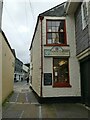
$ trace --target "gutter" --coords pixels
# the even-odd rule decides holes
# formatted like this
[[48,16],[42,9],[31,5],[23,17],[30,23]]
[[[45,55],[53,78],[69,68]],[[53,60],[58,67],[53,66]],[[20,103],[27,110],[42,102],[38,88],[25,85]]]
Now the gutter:
[[74,14],[76,10],[80,3],[81,5],[82,1],[82,0],[77,1],[75,0],[68,0],[65,7],[65,13],[68,14]]

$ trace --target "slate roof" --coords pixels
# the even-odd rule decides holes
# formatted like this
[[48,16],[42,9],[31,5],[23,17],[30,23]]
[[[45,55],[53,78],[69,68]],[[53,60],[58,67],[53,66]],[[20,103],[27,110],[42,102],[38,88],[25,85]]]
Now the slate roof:
[[51,16],[60,17],[65,16],[65,9],[64,9],[66,2],[63,3],[58,5],[40,14],[40,16]]

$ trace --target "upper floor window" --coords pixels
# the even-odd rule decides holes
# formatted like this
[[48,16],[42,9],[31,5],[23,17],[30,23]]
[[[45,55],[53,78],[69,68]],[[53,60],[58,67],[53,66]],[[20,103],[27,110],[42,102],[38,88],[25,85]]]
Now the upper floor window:
[[57,44],[66,44],[66,31],[65,24],[65,20],[47,20],[47,44],[54,44],[52,45]]
[[88,22],[88,2],[84,1],[83,2],[81,6],[82,18],[82,29],[83,29],[87,26]]

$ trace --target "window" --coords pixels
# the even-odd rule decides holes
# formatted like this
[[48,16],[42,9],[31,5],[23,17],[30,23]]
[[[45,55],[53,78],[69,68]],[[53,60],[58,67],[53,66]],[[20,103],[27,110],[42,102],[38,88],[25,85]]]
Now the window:
[[57,21],[53,20],[47,20],[47,44],[66,44],[66,33],[65,24],[65,20],[55,20]]
[[83,1],[82,5],[81,6],[82,18],[82,29],[83,29],[87,26],[88,22],[88,2]]
[[54,77],[53,86],[56,87],[70,87],[69,80],[69,75],[68,62],[68,58],[54,58],[53,63],[53,73]]

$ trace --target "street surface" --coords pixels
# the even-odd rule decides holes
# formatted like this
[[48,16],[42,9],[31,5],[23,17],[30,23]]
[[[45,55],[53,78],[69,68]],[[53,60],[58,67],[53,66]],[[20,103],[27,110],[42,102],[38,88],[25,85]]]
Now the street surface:
[[2,117],[5,118],[80,118],[78,119],[83,118],[88,118],[90,112],[89,108],[87,108],[81,104],[77,103],[70,104],[66,103],[65,104],[63,103],[46,104],[42,104],[38,103],[38,102],[33,92],[29,87],[29,85],[27,85],[26,81],[21,81],[23,82],[18,82],[14,83],[14,92],[8,100],[7,100],[2,109]]

